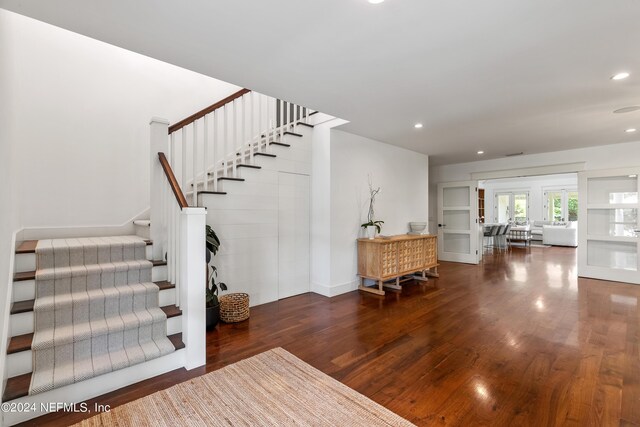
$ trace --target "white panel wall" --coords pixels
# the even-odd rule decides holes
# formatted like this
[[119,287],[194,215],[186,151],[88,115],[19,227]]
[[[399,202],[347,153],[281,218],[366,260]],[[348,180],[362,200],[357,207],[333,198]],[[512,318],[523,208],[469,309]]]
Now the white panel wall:
[[250,296],[251,306],[267,303],[279,299],[278,288],[279,261],[278,256],[278,224],[279,172],[286,172],[307,175],[311,174],[311,130],[301,128],[304,138],[285,136],[285,142],[291,144],[291,148],[276,146],[272,146],[273,152],[278,158],[256,157],[254,162],[263,169],[240,168],[244,182],[223,181],[223,188],[227,195],[203,195],[200,202],[208,208],[207,223],[213,227],[222,242],[221,248],[213,262],[220,274],[219,279],[227,284],[230,292],[247,292]]
[[364,234],[359,225],[366,221],[368,206],[368,175],[372,176],[374,185],[382,187],[376,202],[376,219],[385,221],[382,232],[386,235],[403,234],[409,231],[407,222],[427,220],[428,212],[429,169],[428,156],[370,139],[334,129],[331,132],[331,288],[328,295],[334,295],[356,289],[357,279],[357,254],[356,239]]
[[24,227],[46,227],[120,225],[149,207],[148,159],[149,119],[153,116],[163,117],[175,122],[236,91],[238,87],[0,9],[5,48],[0,61],[7,69],[2,75],[2,82],[12,88],[12,102],[6,119],[11,125],[6,140],[16,147],[20,201],[23,208],[21,222]]
[[436,226],[436,210],[435,187],[439,183],[444,182],[463,181],[471,179],[471,173],[505,170],[580,162],[585,162],[585,170],[592,170],[636,166],[640,165],[640,141],[635,142],[593,147],[548,153],[536,154],[450,165],[435,166],[430,169],[430,183],[431,187],[429,216],[430,230],[434,233]]
[[554,175],[535,177],[509,178],[492,180],[488,180],[480,185],[485,191],[485,210],[486,222],[492,222],[494,217],[494,208],[495,198],[494,196],[496,192],[521,191],[525,191],[529,192],[529,211],[528,216],[530,221],[544,220],[544,191],[547,189],[577,189],[577,174],[560,174]]

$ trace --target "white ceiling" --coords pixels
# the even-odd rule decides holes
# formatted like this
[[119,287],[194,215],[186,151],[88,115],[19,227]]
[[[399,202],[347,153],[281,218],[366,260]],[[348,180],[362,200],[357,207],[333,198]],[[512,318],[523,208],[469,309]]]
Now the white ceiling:
[[[1,7],[232,83],[296,102],[351,121],[345,130],[428,154],[435,165],[477,160],[476,150],[485,150],[485,160],[516,152],[535,153],[637,140],[640,136],[623,132],[627,127],[640,127],[640,112],[613,115],[613,109],[640,104],[640,0],[390,0],[375,6],[364,0],[193,0],[186,2],[163,0],[60,0],[54,1],[0,0]],[[622,69],[633,73],[628,80],[612,82],[609,77]],[[417,121],[425,125],[420,131],[412,127]]]

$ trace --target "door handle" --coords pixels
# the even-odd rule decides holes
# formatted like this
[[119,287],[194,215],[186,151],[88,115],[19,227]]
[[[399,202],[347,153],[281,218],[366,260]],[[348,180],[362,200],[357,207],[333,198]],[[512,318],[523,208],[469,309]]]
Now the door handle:
[[442,227],[440,228],[446,227],[446,224],[438,224],[438,227]]

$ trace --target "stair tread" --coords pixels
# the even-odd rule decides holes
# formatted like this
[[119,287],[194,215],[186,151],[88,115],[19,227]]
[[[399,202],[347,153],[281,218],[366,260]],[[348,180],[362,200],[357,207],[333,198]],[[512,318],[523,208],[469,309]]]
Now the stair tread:
[[316,114],[320,112],[318,111],[314,111],[310,113],[309,112],[309,116],[315,115]]
[[[36,248],[38,243],[38,240],[26,240],[21,243],[18,247],[15,252],[15,254],[26,254],[35,253]],[[144,241],[148,247],[154,243],[151,240],[147,239],[144,240]]]
[[[34,308],[35,299],[16,302],[13,303],[10,314],[16,314],[28,312],[32,312]],[[160,290],[175,288],[175,285],[168,282],[165,284],[159,285],[163,282],[154,283],[159,287]],[[173,312],[173,308],[177,309],[180,313],[173,316],[181,314],[181,311],[174,305],[169,306],[161,307],[160,308],[167,313],[166,307],[172,314]]]
[[22,313],[29,312],[33,311],[35,300],[31,299],[33,300],[27,300],[15,302],[12,305],[11,309],[10,314],[17,314]]
[[296,133],[288,131],[286,131],[285,130],[284,135],[290,135],[299,137],[303,137],[303,135],[301,134]]
[[237,168],[241,168],[242,167],[246,168],[261,169],[262,167],[257,165],[245,164],[241,164],[237,165]]
[[12,354],[24,351],[27,351],[31,349],[34,333],[22,334],[24,335],[15,336],[10,338],[9,345],[7,350],[7,354]]
[[[32,372],[24,374],[9,378],[8,377],[2,399],[2,402],[10,401],[22,397],[27,396],[28,394],[31,381]],[[182,333],[167,336],[173,345],[176,351],[186,347],[182,340]],[[28,336],[32,338],[33,334],[28,334],[21,336],[12,338],[9,349],[16,338],[20,338],[24,341],[26,341]],[[8,352],[10,354],[19,351],[24,351],[22,350],[16,350],[18,351]],[[31,341],[29,341],[29,349],[30,347]]]
[[35,253],[36,245],[37,247],[38,240],[26,240],[21,243],[16,250],[15,254],[20,254]]
[[254,153],[254,156],[260,156],[271,157],[275,158],[276,156],[275,154],[265,153]]
[[197,194],[211,194],[224,195],[228,194],[226,192],[214,191],[198,191]]
[[6,384],[2,400],[4,402],[10,401],[18,398],[23,397],[28,395],[31,379],[32,374],[30,371],[29,373],[20,375],[15,377],[8,378]]
[[305,126],[310,128],[314,128],[314,125],[308,124],[309,123],[299,122],[298,125],[300,125]]
[[34,271],[31,271],[27,272],[23,272],[15,273],[14,278],[14,282],[33,280],[34,280],[36,272]]
[[165,313],[168,319],[169,318],[176,317],[182,315],[182,311],[175,305],[170,305],[168,306],[160,307]]
[[182,333],[175,333],[177,334],[169,335],[168,338],[172,343],[174,346],[175,350],[178,350],[186,347],[182,340]]
[[219,176],[218,181],[222,180],[239,181],[245,181],[245,179],[244,178],[230,177],[220,177]]
[[[33,280],[35,280],[36,272],[37,271],[29,271],[27,272],[23,272],[15,273],[14,276],[14,282]],[[163,260],[155,260],[151,261],[152,263],[153,268],[154,267],[167,265],[167,261]]]
[[[10,338],[9,345],[7,350],[7,354],[11,354],[31,350],[34,334],[34,333],[25,334],[16,336]],[[159,307],[167,316],[169,318],[180,316],[182,313],[180,309],[174,305]],[[176,286],[170,285],[174,288]]]
[[290,147],[291,145],[289,144],[277,142],[271,142],[268,144],[272,145],[276,145],[286,147]]
[[175,285],[167,281],[157,281],[159,282],[154,282],[158,287],[160,291],[168,289],[172,289],[175,288]]

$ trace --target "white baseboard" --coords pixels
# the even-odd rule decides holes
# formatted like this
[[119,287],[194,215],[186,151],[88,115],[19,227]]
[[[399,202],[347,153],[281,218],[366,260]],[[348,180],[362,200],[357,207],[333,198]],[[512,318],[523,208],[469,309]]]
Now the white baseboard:
[[357,290],[359,281],[357,280],[352,281],[336,285],[330,286],[318,283],[311,282],[311,292],[312,292],[328,297],[333,297],[356,290]]
[[[93,398],[161,374],[183,367],[185,362],[185,350],[181,349],[165,356],[144,363],[106,374],[79,383],[73,384],[43,393],[31,396],[27,396],[11,401],[20,405],[28,404],[34,405],[34,412],[4,412],[4,425],[14,425],[44,415],[52,411],[45,410],[49,404],[64,403],[70,405],[88,400]],[[76,409],[81,408],[77,405]]]

